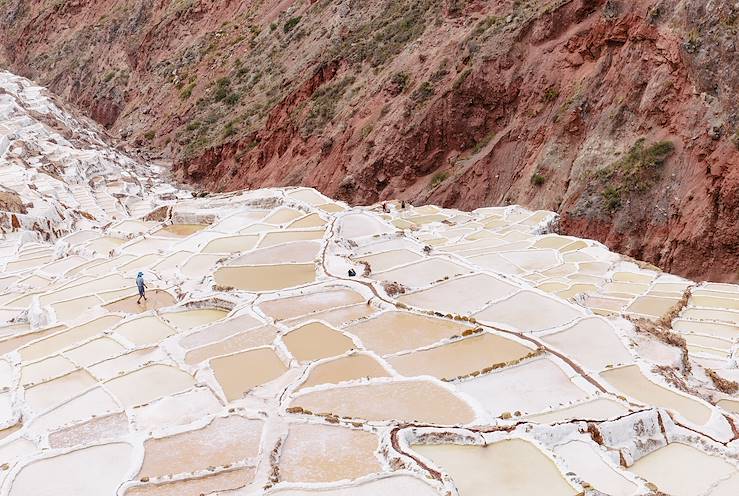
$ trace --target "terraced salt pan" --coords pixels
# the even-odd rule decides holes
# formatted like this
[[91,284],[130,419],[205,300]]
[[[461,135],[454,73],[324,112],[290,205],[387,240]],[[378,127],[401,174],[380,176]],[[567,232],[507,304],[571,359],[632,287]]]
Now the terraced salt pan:
[[320,322],[311,322],[295,329],[284,335],[282,338],[290,353],[298,360],[302,362],[306,361],[310,361],[342,354],[351,349],[356,348],[354,342],[348,337],[342,333]]
[[[183,391],[194,386],[195,381],[189,374],[177,368],[161,364],[153,364],[107,381],[104,386],[127,408],[142,405],[162,396]],[[140,384],[147,384],[147,388],[142,388]]]
[[492,304],[476,314],[475,317],[480,321],[508,326],[522,332],[535,332],[564,325],[582,316],[582,312],[558,299],[547,297],[532,291],[524,290],[500,302]]
[[365,347],[383,355],[424,347],[455,335],[460,335],[471,326],[455,322],[406,312],[394,311],[382,312],[378,317],[362,321],[347,327],[346,331],[358,337]]
[[125,496],[197,496],[214,493],[218,491],[227,491],[241,488],[254,481],[255,469],[250,467],[225,470],[211,475],[190,479],[179,480],[171,482],[151,483],[132,487],[126,490]]
[[459,340],[433,348],[388,358],[389,364],[399,373],[409,377],[419,375],[431,375],[440,379],[449,380],[488,368],[501,366],[509,362],[517,361],[535,351],[530,348],[510,339],[488,333]]
[[393,420],[410,422],[414,421],[438,424],[464,424],[472,422],[475,418],[474,412],[468,404],[441,386],[431,381],[417,380],[398,380],[390,382],[375,380],[367,384],[346,386],[304,393],[296,396],[289,406],[299,407],[312,412],[327,412],[342,417],[384,422]]
[[711,417],[711,409],[702,403],[685,395],[679,394],[656,384],[646,378],[637,365],[628,366],[604,371],[600,375],[607,381],[623,393],[645,404],[672,409],[691,422],[698,425],[705,425]]
[[333,384],[365,378],[390,377],[388,370],[371,355],[358,353],[342,357],[320,362],[310,369],[310,373],[300,387],[305,388],[328,383]]
[[374,272],[379,272],[390,269],[397,266],[417,261],[423,259],[422,255],[407,249],[397,249],[357,258],[356,260],[368,263]]
[[329,482],[354,479],[383,470],[374,453],[378,448],[378,438],[373,434],[365,431],[327,425],[291,424],[287,438],[280,454],[279,465],[281,480],[289,482]]
[[146,290],[146,300],[142,299],[139,303],[139,297],[138,293],[125,297],[104,305],[104,308],[110,312],[118,312],[134,314],[148,312],[152,310],[156,310],[174,305],[176,301],[174,297],[168,291],[156,289]]
[[458,389],[474,398],[494,416],[499,416],[504,413],[512,413],[519,412],[523,414],[535,413],[581,401],[587,398],[588,394],[573,383],[559,367],[547,358],[538,358],[459,383]]
[[325,233],[325,229],[314,229],[310,230],[302,230],[280,231],[269,232],[265,233],[258,245],[259,248],[266,248],[284,243],[311,240],[318,240],[322,239]]
[[260,237],[256,235],[240,235],[238,236],[231,236],[218,238],[211,241],[202,248],[202,253],[231,253],[247,251],[255,247]]
[[269,347],[262,347],[212,359],[210,365],[228,401],[232,401],[242,397],[253,388],[262,385],[280,377],[287,369],[273,349]]
[[154,235],[164,237],[187,237],[198,232],[199,232],[208,227],[208,225],[198,224],[173,224],[162,228],[154,233]]
[[201,309],[196,309],[172,312],[164,313],[160,315],[164,320],[169,322],[179,329],[186,331],[202,325],[208,324],[224,318],[229,313],[224,310],[212,308],[203,308]]
[[198,387],[185,392],[163,397],[148,404],[131,410],[132,422],[136,429],[140,431],[159,431],[173,427],[192,423],[206,416],[214,414],[222,410],[222,405],[210,389],[205,387]]
[[379,281],[389,281],[398,282],[409,288],[417,288],[426,286],[430,284],[457,276],[468,274],[472,271],[467,268],[440,258],[430,258],[412,264],[381,272],[373,272],[370,277]]
[[[277,330],[271,326],[262,326],[247,331],[239,332],[225,339],[190,350],[185,356],[185,362],[189,365],[194,365],[217,356],[227,355],[248,349],[272,344],[277,336]],[[202,331],[207,332],[208,327]]]
[[[672,443],[658,449],[636,461],[629,469],[633,473],[653,482],[662,491],[675,496],[692,496],[705,493],[714,483],[736,472],[736,467],[719,457],[709,455],[693,447],[679,443]],[[667,471],[664,467],[671,467]]]
[[619,473],[605,461],[601,453],[597,451],[593,445],[580,441],[574,441],[555,447],[554,452],[564,459],[566,466],[596,489],[611,496],[632,496],[635,492],[638,486]]
[[556,423],[569,421],[574,419],[603,420],[614,419],[629,413],[629,409],[620,402],[604,397],[600,397],[573,406],[554,410],[549,412],[527,416],[527,420],[532,422],[541,423]]
[[361,303],[333,309],[327,310],[298,317],[289,320],[281,321],[285,326],[295,326],[313,320],[320,320],[330,325],[338,328],[355,321],[361,320],[370,317],[377,312],[376,308],[366,303]]
[[[48,336],[24,347],[19,350],[22,360],[27,361],[36,360],[58,352],[75,344],[84,341],[113,326],[122,319],[118,316],[110,315],[100,317],[68,329],[64,329],[53,334],[47,331],[44,334],[48,332]],[[48,331],[59,330],[58,327]]]
[[241,460],[253,458],[257,455],[263,426],[263,421],[250,419],[237,415],[226,417],[215,417],[209,424],[202,428],[165,437],[149,439],[144,444],[144,461],[138,475],[139,478],[154,478],[170,474],[187,473],[212,467],[220,467],[232,464]]
[[262,323],[259,319],[249,314],[244,314],[234,317],[217,321],[199,330],[190,333],[178,341],[180,346],[185,349],[189,349],[201,346],[227,338],[237,333],[252,329],[261,325]]
[[[126,480],[133,464],[134,447],[126,443],[113,443],[85,448],[57,456],[43,459],[24,466],[13,481],[9,494],[13,496],[99,496],[105,494],[114,494],[119,485]],[[54,484],[48,484],[51,479]]]
[[416,477],[405,475],[393,475],[380,478],[376,478],[360,484],[339,487],[306,489],[280,489],[266,493],[270,495],[291,496],[375,496],[379,494],[386,496],[438,496],[436,490]]
[[156,316],[146,316],[126,321],[114,328],[114,332],[132,343],[136,346],[154,345],[177,332],[177,330],[168,325]]
[[366,301],[360,294],[350,289],[344,288],[321,288],[322,290],[303,295],[280,298],[258,303],[258,308],[268,316],[276,320],[283,320],[297,317],[341,306],[364,302]]
[[602,319],[593,317],[583,319],[567,329],[542,337],[543,341],[573,358],[579,363],[592,370],[602,370],[608,366],[632,363],[633,359],[631,355],[608,322]]
[[430,288],[399,296],[398,300],[406,304],[421,308],[431,309],[445,313],[469,314],[479,309],[491,301],[506,297],[514,293],[518,288],[513,285],[495,277],[484,274],[476,274],[470,276],[462,277],[438,284]]
[[222,286],[231,287],[252,292],[273,291],[308,284],[314,282],[316,278],[316,271],[314,263],[302,264],[255,265],[251,266],[230,266],[217,269],[214,275],[215,282]]
[[566,481],[552,460],[531,443],[521,439],[510,439],[496,442],[484,447],[471,445],[413,445],[413,450],[430,460],[450,476],[459,491],[460,496],[484,496],[490,494],[491,488],[495,488],[496,493],[508,496],[528,496],[538,494],[553,496],[575,495],[577,491]]
[[250,265],[267,264],[290,263],[306,263],[314,261],[318,256],[320,248],[320,241],[296,241],[250,252],[228,261],[228,265]]

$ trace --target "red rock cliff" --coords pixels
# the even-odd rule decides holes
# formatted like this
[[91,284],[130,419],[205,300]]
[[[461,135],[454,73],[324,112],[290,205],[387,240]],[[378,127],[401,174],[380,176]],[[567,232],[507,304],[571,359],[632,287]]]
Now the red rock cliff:
[[732,2],[668,1],[342,0],[253,2],[203,0],[50,2],[9,0],[0,5],[2,64],[61,93],[130,144],[161,151],[175,159],[176,177],[215,190],[302,183],[359,204],[393,197],[465,208],[512,202],[561,212],[561,231],[602,241],[617,250],[689,277],[739,281],[739,104],[738,9]]

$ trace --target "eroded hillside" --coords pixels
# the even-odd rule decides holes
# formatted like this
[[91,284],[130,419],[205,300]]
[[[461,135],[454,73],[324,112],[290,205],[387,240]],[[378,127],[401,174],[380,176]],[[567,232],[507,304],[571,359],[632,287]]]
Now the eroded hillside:
[[52,2],[9,0],[1,4],[3,60],[11,69],[44,84],[85,110],[127,143],[173,156],[179,178],[219,192],[245,187],[303,184],[357,204],[392,198],[470,209],[482,205],[514,203],[560,211],[563,232],[599,239],[610,247],[684,275],[725,281],[739,279],[739,179],[737,10],[732,2],[678,1],[488,1],[462,0],[225,2],[198,0],[162,2]]

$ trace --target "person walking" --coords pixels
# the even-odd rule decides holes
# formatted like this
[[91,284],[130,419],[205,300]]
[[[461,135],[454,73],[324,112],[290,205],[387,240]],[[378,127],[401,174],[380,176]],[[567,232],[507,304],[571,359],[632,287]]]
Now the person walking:
[[137,304],[140,304],[142,296],[145,301],[147,301],[147,299],[145,295],[145,290],[147,287],[144,281],[143,274],[143,272],[139,272],[136,279],[136,283],[138,288],[139,296],[138,301],[137,299]]

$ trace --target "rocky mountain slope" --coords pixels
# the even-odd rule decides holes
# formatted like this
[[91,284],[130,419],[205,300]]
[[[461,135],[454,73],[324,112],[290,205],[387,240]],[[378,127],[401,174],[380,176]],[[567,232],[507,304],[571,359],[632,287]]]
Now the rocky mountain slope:
[[492,1],[470,0],[219,1],[211,0],[63,2],[8,0],[0,3],[0,63],[47,86],[81,108],[128,144],[171,155],[179,178],[216,191],[246,187],[304,184],[358,204],[393,198],[469,209],[482,205],[516,203],[559,211],[562,232],[598,239],[614,249],[687,276],[730,281],[739,279],[739,139],[737,118],[739,75],[736,51],[739,8],[732,1]]

